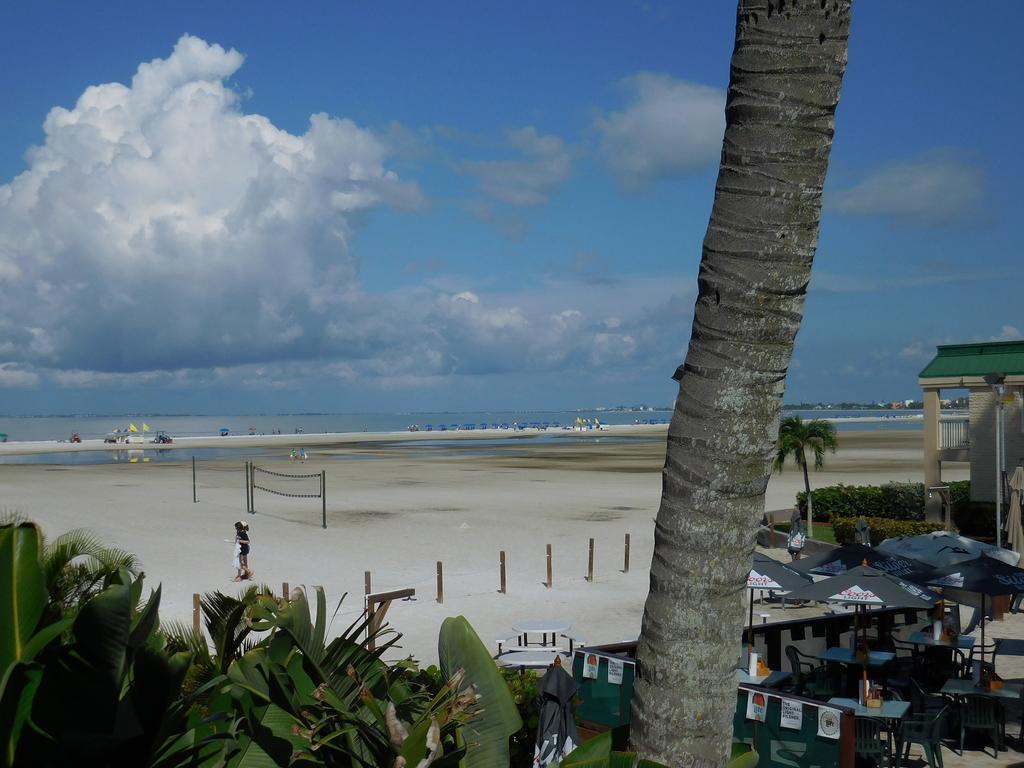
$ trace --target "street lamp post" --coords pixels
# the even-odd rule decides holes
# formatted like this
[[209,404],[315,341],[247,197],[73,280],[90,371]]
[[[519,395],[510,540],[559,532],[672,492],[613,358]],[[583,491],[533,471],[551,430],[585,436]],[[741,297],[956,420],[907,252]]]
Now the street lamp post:
[[994,393],[996,402],[995,421],[995,434],[996,494],[996,546],[1001,547],[1002,522],[1003,484],[1002,480],[1003,474],[1003,399],[1005,392],[1005,374],[999,373],[985,375],[984,379]]

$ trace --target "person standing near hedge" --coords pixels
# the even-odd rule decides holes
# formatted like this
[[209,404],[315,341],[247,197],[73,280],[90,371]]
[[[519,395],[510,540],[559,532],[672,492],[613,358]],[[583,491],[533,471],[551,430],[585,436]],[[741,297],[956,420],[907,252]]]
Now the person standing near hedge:
[[790,527],[787,539],[787,549],[793,561],[800,559],[801,553],[805,545],[805,536],[802,526],[802,519],[800,513],[799,508],[795,508],[790,519]]
[[870,547],[871,545],[871,530],[870,526],[867,522],[866,518],[862,515],[858,519],[855,525],[856,537],[857,543]]

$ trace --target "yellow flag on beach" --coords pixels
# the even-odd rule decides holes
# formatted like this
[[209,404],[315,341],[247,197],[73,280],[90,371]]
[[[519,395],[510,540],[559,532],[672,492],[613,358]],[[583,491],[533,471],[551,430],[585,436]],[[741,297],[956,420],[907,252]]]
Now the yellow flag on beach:
[[138,432],[138,429],[134,423],[130,423],[129,426],[129,431],[130,433],[134,433]]
[[148,432],[150,431],[150,427],[147,423],[143,423],[142,427],[142,431],[144,432]]

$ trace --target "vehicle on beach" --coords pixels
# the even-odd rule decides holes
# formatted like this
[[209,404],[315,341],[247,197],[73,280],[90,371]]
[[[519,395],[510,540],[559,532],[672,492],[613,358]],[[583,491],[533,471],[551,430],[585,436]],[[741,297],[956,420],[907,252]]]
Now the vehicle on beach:
[[75,443],[81,443],[82,439],[77,431],[71,435],[68,442]]
[[8,437],[7,433],[4,433],[0,432],[0,442],[7,442]]
[[152,442],[158,444],[169,444],[173,443],[172,437],[165,433],[161,431],[153,438]]

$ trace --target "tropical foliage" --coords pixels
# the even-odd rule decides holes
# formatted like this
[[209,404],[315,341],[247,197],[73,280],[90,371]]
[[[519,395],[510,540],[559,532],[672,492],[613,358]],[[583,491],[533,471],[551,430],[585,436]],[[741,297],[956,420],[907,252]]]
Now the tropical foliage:
[[[369,650],[366,614],[329,641],[327,599],[319,587],[311,601],[303,593],[279,599],[266,588],[251,587],[236,597],[211,592],[203,598],[203,612],[210,641],[190,628],[159,623],[160,588],[143,597],[143,578],[124,567],[109,570],[114,561],[97,558],[86,579],[65,559],[63,568],[52,569],[39,529],[30,522],[0,526],[0,766],[73,765],[175,767],[193,766],[324,766],[410,768],[499,765],[502,753],[508,765],[508,736],[522,728],[512,697],[475,633],[462,618],[447,621],[440,640],[443,673],[421,669],[410,660],[388,665],[380,658],[398,639],[386,630],[374,636],[375,650]],[[52,584],[69,584],[69,589],[50,590]],[[105,567],[100,582],[91,574]]]
[[[866,517],[864,519],[870,528],[870,539],[872,545],[877,545],[886,539],[898,536],[912,536],[945,529],[943,523],[911,520],[900,520],[888,518]],[[832,519],[832,529],[836,543],[843,545],[853,543],[857,540],[855,525],[860,518],[844,517],[837,517]]]
[[826,451],[835,452],[838,446],[835,427],[829,422],[819,419],[804,421],[798,414],[785,417],[780,424],[774,468],[779,471],[783,469],[786,459],[792,456],[794,463],[802,470],[805,486],[805,495],[810,498],[808,517],[808,534],[812,535],[812,524],[815,519],[808,472],[808,451],[813,455],[813,464],[815,469],[820,469],[824,466]]

